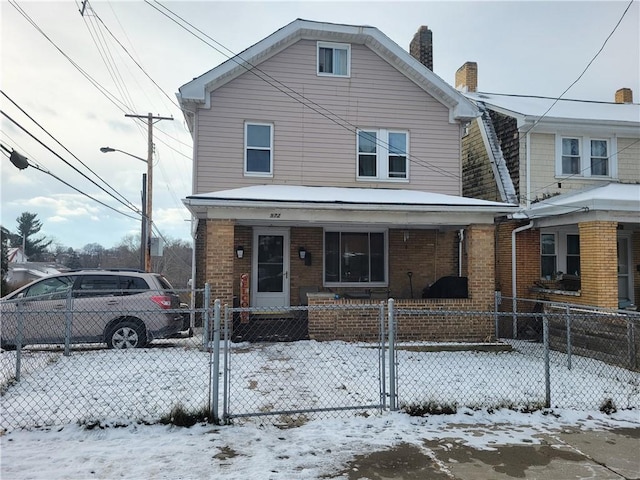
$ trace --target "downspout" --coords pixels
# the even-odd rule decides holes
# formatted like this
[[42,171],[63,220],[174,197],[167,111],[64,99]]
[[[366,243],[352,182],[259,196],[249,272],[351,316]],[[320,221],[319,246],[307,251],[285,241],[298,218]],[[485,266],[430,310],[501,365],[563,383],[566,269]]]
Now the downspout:
[[517,228],[512,231],[512,240],[511,244],[512,256],[512,310],[513,336],[514,340],[517,336],[517,297],[516,258],[516,234],[529,229],[533,227],[534,222],[530,220],[529,224]]
[[190,306],[190,326],[192,332],[195,325],[196,289],[196,256],[197,232],[199,225],[199,219],[193,216],[192,221],[192,237],[193,241],[192,246],[192,266],[190,286],[191,291]]
[[460,229],[458,232],[459,242],[459,257],[458,276],[462,278],[462,257],[463,251],[464,233],[464,229]]
[[530,130],[526,134],[526,154],[525,152],[526,158],[525,160],[526,164],[526,195],[525,199],[526,203],[526,208],[529,209],[531,200],[530,198],[531,186],[530,177],[531,179],[530,154]]

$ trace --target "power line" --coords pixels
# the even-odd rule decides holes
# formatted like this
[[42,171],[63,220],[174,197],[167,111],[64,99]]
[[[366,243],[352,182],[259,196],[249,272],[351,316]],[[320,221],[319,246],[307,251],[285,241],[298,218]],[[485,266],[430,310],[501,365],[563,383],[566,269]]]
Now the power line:
[[[146,3],[198,39],[261,80],[290,98],[352,133],[358,133],[358,127],[342,117],[310,99],[262,70],[257,66],[235,54],[229,49],[156,0],[157,4],[190,27],[232,54],[230,55],[204,40],[173,18],[153,5],[149,0],[145,0]],[[404,152],[409,161],[451,178],[460,179],[460,175],[454,174],[443,168],[432,164],[409,153]],[[376,144],[387,149],[391,147],[388,142],[376,138]],[[258,72],[264,76],[259,75]]]
[[[29,166],[50,176],[54,178],[75,191],[92,200],[115,212],[132,219],[137,220],[139,219],[137,218],[118,210],[85,192],[70,184],[56,175],[34,163],[29,163]],[[5,155],[10,156],[6,153],[11,151],[4,145],[0,144],[0,148],[5,151]]]
[[634,1],[635,0],[630,0],[630,1],[613,29],[604,41],[602,45],[580,74],[560,95],[543,114],[542,116],[537,119],[534,123],[524,134],[531,132],[536,126],[574,85],[582,78],[589,68],[600,54],[623,20]]
[[[101,181],[105,185],[109,188],[117,195],[130,205],[134,205],[130,201],[103,179],[94,171],[67,148],[39,123],[21,107],[10,97],[4,91],[0,90],[0,93],[12,103],[17,108],[43,131],[61,147]],[[78,171],[78,173],[82,173]]]
[[116,197],[110,192],[90,178],[70,163],[35,136],[19,123],[12,118],[4,111],[0,110],[0,113],[26,133],[33,139],[51,153],[57,157],[79,174],[108,195],[129,209],[136,213],[140,213],[137,208],[133,207],[131,203],[126,203]]
[[33,27],[48,41],[53,45],[55,49],[65,57],[72,65],[77,70],[104,96],[120,110],[125,114],[129,110],[128,106],[123,103],[111,93],[96,80],[94,79],[85,71],[54,42],[36,23],[22,8],[18,6],[14,0],[9,0],[9,2]]

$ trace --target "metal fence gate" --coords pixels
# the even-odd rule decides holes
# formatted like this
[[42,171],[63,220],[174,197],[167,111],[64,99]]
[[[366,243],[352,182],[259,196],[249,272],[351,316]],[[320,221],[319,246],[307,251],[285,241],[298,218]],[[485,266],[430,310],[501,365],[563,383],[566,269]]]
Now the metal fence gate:
[[[229,421],[235,418],[268,415],[275,416],[281,421],[287,423],[316,416],[322,412],[383,410],[386,404],[385,325],[383,305],[336,305],[317,307],[225,308],[223,327],[224,332],[223,371],[223,420]],[[320,342],[309,340],[307,325],[310,309],[321,309],[339,318],[345,318],[356,309],[377,312],[379,320],[378,342]]]

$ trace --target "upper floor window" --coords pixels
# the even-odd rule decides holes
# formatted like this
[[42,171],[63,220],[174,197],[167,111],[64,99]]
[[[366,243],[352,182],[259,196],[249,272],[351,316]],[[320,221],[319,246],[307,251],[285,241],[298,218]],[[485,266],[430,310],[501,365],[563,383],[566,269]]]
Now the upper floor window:
[[245,123],[245,154],[244,171],[246,175],[267,176],[272,176],[273,172],[273,125],[264,123]]
[[604,139],[585,137],[559,137],[557,144],[557,151],[556,176],[604,177],[615,177],[616,171],[615,156],[611,156],[614,149],[615,139]]
[[318,42],[317,47],[317,74],[320,75],[350,77],[350,58],[351,48],[349,44]]
[[357,178],[362,179],[404,180],[408,179],[408,132],[381,129],[377,130],[359,130],[357,134]]

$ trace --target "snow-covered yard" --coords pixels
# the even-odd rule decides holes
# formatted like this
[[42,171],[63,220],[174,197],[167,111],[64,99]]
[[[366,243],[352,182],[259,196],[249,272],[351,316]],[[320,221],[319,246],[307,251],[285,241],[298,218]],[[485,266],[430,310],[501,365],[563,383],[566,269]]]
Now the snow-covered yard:
[[[563,356],[555,353],[551,368],[553,408],[527,413],[500,407],[534,405],[544,400],[544,378],[539,345],[525,345],[527,352],[423,352],[400,348],[397,353],[399,403],[429,403],[458,406],[457,414],[414,417],[398,412],[363,411],[248,418],[227,427],[201,423],[190,428],[140,423],[155,421],[179,402],[187,408],[199,408],[208,403],[211,356],[184,340],[139,350],[117,351],[95,348],[74,351],[70,357],[48,351],[25,350],[21,382],[8,387],[2,396],[2,426],[8,429],[0,437],[2,452],[1,478],[23,479],[114,478],[146,479],[207,478],[252,479],[316,479],[340,471],[352,458],[402,443],[424,448],[425,442],[450,437],[481,450],[505,444],[531,445],[543,441],[540,436],[570,428],[639,428],[640,399],[637,373],[574,357],[572,370],[568,370]],[[372,345],[311,341],[280,344],[233,344],[229,366],[231,375],[230,409],[232,413],[376,404],[379,400],[378,352]],[[619,411],[609,416],[597,410],[600,400],[614,397]],[[5,374],[15,352],[1,353],[2,370]]]
[[[5,428],[81,423],[143,421],[152,424],[179,405],[190,411],[208,409],[211,390],[210,377],[212,358],[208,352],[199,350],[192,338],[157,344],[153,348],[119,351],[95,348],[74,351],[67,357],[45,350],[24,350],[21,382],[8,386],[2,396],[1,426]],[[303,341],[286,343],[230,344],[228,412],[234,415],[285,411],[358,408],[367,411],[381,402],[379,352],[372,344]],[[461,407],[495,409],[504,407],[534,409],[545,405],[545,383],[542,347],[538,344],[516,345],[518,350],[502,352],[467,351],[422,351],[419,344],[397,346],[397,405]],[[575,356],[569,371],[564,355],[555,352],[550,366],[551,408],[597,410],[609,398],[617,408],[640,408],[640,378],[638,373]],[[10,371],[16,352],[3,352],[0,356],[3,374]],[[386,395],[389,391],[389,359],[385,358]],[[218,405],[224,405],[222,380]]]

